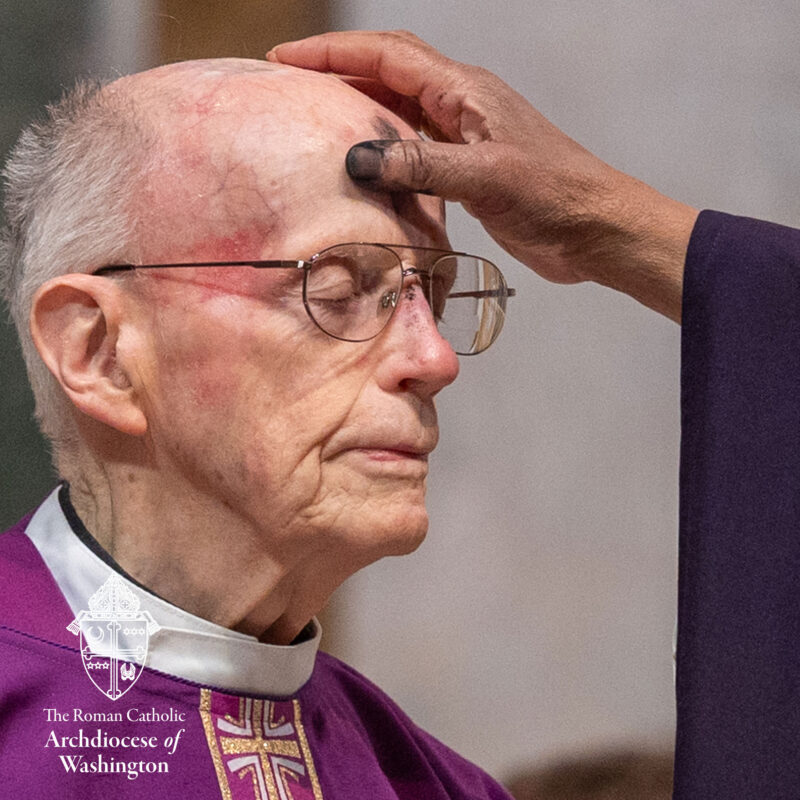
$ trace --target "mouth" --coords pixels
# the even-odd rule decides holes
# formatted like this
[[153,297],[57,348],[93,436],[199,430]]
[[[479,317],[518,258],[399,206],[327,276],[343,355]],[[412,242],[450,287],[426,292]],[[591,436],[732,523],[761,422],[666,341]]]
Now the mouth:
[[370,446],[353,448],[353,452],[360,453],[371,460],[388,462],[395,461],[412,460],[427,463],[428,459],[428,451],[412,449],[401,447]]
[[378,477],[399,477],[417,480],[426,477],[428,469],[428,456],[434,446],[422,446],[417,442],[392,440],[364,440],[352,442],[349,446],[340,450],[336,458],[358,471]]

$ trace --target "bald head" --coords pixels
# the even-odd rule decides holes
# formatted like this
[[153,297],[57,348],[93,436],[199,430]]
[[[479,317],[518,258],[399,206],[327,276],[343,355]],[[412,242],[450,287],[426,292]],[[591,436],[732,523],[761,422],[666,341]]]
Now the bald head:
[[400,200],[363,190],[348,180],[343,163],[349,147],[365,139],[416,136],[401,119],[333,76],[245,59],[223,59],[187,62],[166,66],[118,80],[104,90],[118,102],[130,103],[151,127],[158,145],[151,152],[132,214],[137,221],[139,250],[131,256],[142,261],[253,258],[266,252],[294,257],[291,247],[300,236],[305,240],[309,225],[320,224],[320,246],[327,244],[347,217],[357,216],[364,205],[379,208],[401,225],[422,229],[427,237],[441,221],[439,201]]
[[3,283],[21,339],[43,429],[58,447],[71,439],[64,399],[36,353],[27,330],[32,298],[38,286],[58,274],[90,271],[105,264],[118,262],[214,261],[272,257],[303,258],[335,241],[394,239],[420,244],[443,243],[441,202],[432,198],[392,197],[359,188],[345,174],[344,159],[350,145],[366,139],[416,135],[401,119],[334,77],[253,60],[221,59],[176,63],[122,78],[102,88],[81,87],[49,110],[49,119],[24,133],[7,166],[6,216],[10,223],[3,237]]
[[[74,433],[74,448],[57,459],[79,515],[125,569],[161,597],[212,621],[289,644],[342,579],[379,557],[411,551],[428,529],[424,502],[428,455],[439,439],[434,396],[459,373],[455,351],[440,333],[423,287],[423,261],[432,248],[447,246],[439,199],[419,196],[396,198],[361,188],[348,179],[344,158],[354,143],[390,133],[414,135],[404,122],[335,78],[259,62],[224,60],[171,65],[123,79],[67,101],[52,111],[49,125],[30,133],[24,149],[39,161],[18,184],[11,234],[24,290],[15,290],[17,320],[23,330],[30,315],[32,343],[53,376],[50,385]],[[22,149],[14,162],[21,176]]]

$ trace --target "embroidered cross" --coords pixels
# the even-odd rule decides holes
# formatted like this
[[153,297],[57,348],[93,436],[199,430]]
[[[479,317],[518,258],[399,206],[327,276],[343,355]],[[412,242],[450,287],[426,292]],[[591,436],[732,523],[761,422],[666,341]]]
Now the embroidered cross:
[[[232,778],[246,779],[249,775],[252,792],[246,796],[258,800],[322,800],[322,795],[300,718],[300,710],[298,701],[273,702],[249,698],[235,698],[203,690],[201,712],[223,797],[227,800],[238,800],[245,797],[241,792],[244,784]],[[236,715],[224,712],[234,700],[238,700],[238,711]],[[217,708],[212,708],[212,702],[218,698]]]

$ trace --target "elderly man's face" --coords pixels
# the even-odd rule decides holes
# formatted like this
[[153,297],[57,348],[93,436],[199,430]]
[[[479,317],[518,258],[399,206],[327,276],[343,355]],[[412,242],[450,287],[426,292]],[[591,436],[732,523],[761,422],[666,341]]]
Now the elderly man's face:
[[[161,475],[184,489],[187,500],[235,509],[259,533],[309,552],[322,549],[351,562],[414,549],[428,526],[423,500],[428,456],[438,438],[433,396],[458,375],[457,357],[438,333],[420,290],[405,292],[388,327],[372,342],[354,343],[333,340],[314,326],[302,306],[302,271],[234,269],[140,271],[129,278],[143,323],[136,328],[150,357],[138,361],[134,381],[148,415],[148,438]],[[415,135],[408,126],[376,104],[332,78],[250,62],[226,61],[213,65],[176,65],[128,80],[141,99],[155,102],[154,118],[164,142],[148,174],[146,189],[139,201],[141,263],[306,258],[332,244],[357,240],[446,247],[441,206],[434,198],[387,198],[358,189],[346,176],[343,159],[350,145],[365,139]]]

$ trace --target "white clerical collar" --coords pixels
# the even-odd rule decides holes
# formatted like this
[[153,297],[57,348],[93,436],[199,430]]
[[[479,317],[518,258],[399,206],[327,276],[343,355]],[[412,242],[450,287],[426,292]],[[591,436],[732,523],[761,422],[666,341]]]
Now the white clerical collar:
[[112,575],[116,576],[139,598],[141,611],[149,613],[159,629],[150,636],[146,666],[183,679],[228,691],[277,696],[294,694],[309,678],[312,673],[321,636],[321,626],[313,619],[313,636],[297,644],[282,646],[261,643],[254,637],[229,629],[193,615],[156,596],[110,566],[84,543],[72,529],[59,501],[57,488],[37,510],[25,531],[48,567],[75,616],[88,607],[88,601]]

